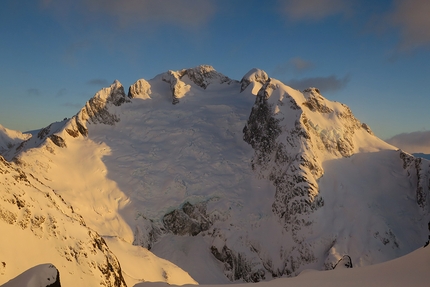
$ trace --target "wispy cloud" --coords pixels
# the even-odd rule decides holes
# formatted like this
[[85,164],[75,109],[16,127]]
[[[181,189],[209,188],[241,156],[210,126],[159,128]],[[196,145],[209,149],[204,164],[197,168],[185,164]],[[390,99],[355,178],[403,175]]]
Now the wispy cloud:
[[56,97],[62,97],[66,95],[67,93],[67,89],[63,88],[61,89],[56,93]]
[[311,87],[315,87],[319,89],[322,93],[329,92],[334,92],[338,91],[342,89],[346,86],[350,79],[349,75],[344,76],[343,78],[339,78],[335,75],[331,75],[326,77],[314,77],[299,79],[293,79],[286,83],[293,88],[301,90]]
[[140,22],[153,21],[162,23],[166,22],[181,26],[190,26],[197,27],[206,23],[212,17],[215,12],[215,6],[212,0],[193,0],[171,1],[147,0],[124,0],[120,1],[116,0],[77,0],[73,1],[59,0],[54,1],[50,0],[39,0],[41,5],[44,9],[51,10],[55,13],[65,14],[74,10],[90,19],[93,17],[100,18],[107,18],[121,27],[125,27],[131,24],[135,24]]
[[423,153],[430,154],[430,131],[415,131],[417,132],[406,133],[402,133],[395,136],[385,141],[409,153]]
[[429,15],[430,11],[430,1],[426,0],[395,0],[394,3],[393,8],[384,19],[388,24],[389,26],[397,28],[400,34],[399,51],[410,51],[423,46],[430,47],[430,19]]
[[278,0],[281,7],[281,9],[290,21],[318,21],[330,16],[337,15],[335,14],[348,15],[351,11],[351,1],[339,0]]
[[40,96],[41,94],[40,90],[36,88],[31,88],[27,89],[27,94],[30,96]]
[[101,87],[106,87],[110,85],[108,81],[105,79],[95,78],[97,79],[92,79],[88,81],[87,82],[88,85],[96,86]]
[[291,71],[295,73],[300,73],[311,69],[315,66],[313,62],[304,59],[300,57],[291,58],[288,62],[281,64],[276,67],[275,66],[274,75],[284,75]]
[[75,65],[77,57],[78,54],[87,49],[91,47],[89,41],[85,40],[79,40],[79,41],[71,43],[67,48],[65,51],[64,58],[66,62],[72,65]]
[[314,64],[311,62],[307,60],[305,60],[299,57],[295,57],[297,58],[292,58],[290,61],[296,71],[301,72],[307,70],[308,70],[314,67]]

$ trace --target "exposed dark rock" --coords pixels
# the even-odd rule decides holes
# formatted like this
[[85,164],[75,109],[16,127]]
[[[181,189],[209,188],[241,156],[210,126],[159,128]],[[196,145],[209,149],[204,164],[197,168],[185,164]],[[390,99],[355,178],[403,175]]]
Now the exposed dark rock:
[[408,171],[408,176],[412,184],[416,185],[415,195],[416,193],[416,201],[419,206],[425,210],[428,210],[430,203],[428,199],[429,195],[430,185],[430,173],[429,175],[430,167],[430,162],[421,158],[417,157],[417,158],[398,149],[399,155],[403,162],[403,168]]
[[48,126],[42,129],[38,132],[37,136],[39,139],[43,139],[46,138],[46,137],[50,132],[51,125]]
[[303,92],[309,93],[308,99],[302,104],[307,107],[312,111],[314,112],[316,111],[322,113],[331,113],[334,111],[333,110],[326,106],[324,100],[320,94],[318,89],[312,88],[313,89],[308,89]]
[[185,69],[177,71],[169,71],[163,74],[162,79],[165,82],[170,84],[170,88],[172,97],[172,104],[176,104],[179,103],[179,99],[184,96],[184,93],[186,84],[181,80],[184,76],[188,76],[189,79],[198,86],[205,89],[212,83],[217,83],[221,84],[226,83],[230,84],[233,80],[219,73],[211,66],[206,65],[202,65],[194,68],[189,69]]
[[76,138],[79,136],[79,130],[67,129],[65,129],[68,134],[73,137]]
[[371,129],[366,123],[362,123],[361,126],[363,129],[367,131],[370,135],[374,135],[373,131]]
[[206,203],[201,203],[193,205],[187,202],[179,209],[174,210],[163,217],[163,222],[166,229],[171,232],[177,235],[190,235],[195,236],[201,232],[209,229],[212,223],[208,218],[206,211]]
[[211,253],[220,261],[224,263],[224,270],[226,275],[231,281],[242,280],[245,282],[258,282],[265,279],[265,270],[263,269],[253,270],[252,266],[247,262],[246,257],[242,254],[234,251],[224,245],[222,249],[218,250],[215,246],[211,246]]
[[[291,227],[297,224],[308,224],[298,220],[298,215],[304,215],[315,210],[323,205],[323,200],[318,195],[318,186],[310,180],[310,176],[318,178],[322,175],[322,168],[316,163],[315,159],[310,159],[294,152],[296,148],[300,146],[302,141],[310,140],[310,136],[302,124],[306,119],[303,114],[302,121],[297,120],[295,126],[292,130],[284,131],[280,125],[281,120],[275,116],[273,104],[269,103],[268,98],[270,90],[276,90],[275,86],[271,84],[269,79],[263,86],[258,93],[248,121],[244,129],[244,140],[252,146],[255,152],[252,162],[252,166],[260,175],[272,181],[276,189],[274,202],[272,206],[273,212],[279,216],[285,222],[284,226],[288,229],[296,230],[300,227]],[[287,147],[284,142],[278,140],[281,134],[286,138]]]
[[246,125],[243,130],[244,135],[243,137],[244,141],[251,145],[255,151],[257,156],[253,159],[253,165],[266,166],[270,158],[270,154],[276,149],[276,138],[280,135],[282,131],[279,125],[279,119],[273,118],[273,106],[267,101],[268,95],[266,89],[273,88],[268,81],[260,90],[257,95],[256,100]]
[[198,86],[205,89],[212,83],[216,82],[220,84],[234,82],[231,79],[223,75],[215,70],[212,66],[206,65],[201,65],[194,68],[183,70],[181,72],[181,78],[187,74],[188,78]]
[[163,227],[158,226],[153,220],[145,218],[144,216],[139,215],[137,219],[138,223],[135,228],[133,245],[141,246],[151,251],[152,246],[165,231]]
[[57,135],[54,134],[49,137],[53,143],[59,147],[63,148],[67,147],[66,144],[65,140],[61,137]]
[[75,137],[78,132],[84,136],[88,135],[87,123],[99,124],[114,125],[121,120],[119,116],[109,110],[110,107],[115,106],[121,106],[122,104],[131,102],[129,98],[125,94],[123,87],[119,81],[115,81],[110,87],[100,90],[94,97],[90,99],[77,115],[70,120],[71,127],[66,130],[71,136]]
[[93,242],[93,247],[98,250],[102,252],[105,257],[105,263],[98,263],[97,267],[105,277],[105,281],[106,287],[126,287],[126,284],[122,274],[120,263],[117,259],[109,249],[106,243],[102,237],[93,231],[89,231],[89,235]]

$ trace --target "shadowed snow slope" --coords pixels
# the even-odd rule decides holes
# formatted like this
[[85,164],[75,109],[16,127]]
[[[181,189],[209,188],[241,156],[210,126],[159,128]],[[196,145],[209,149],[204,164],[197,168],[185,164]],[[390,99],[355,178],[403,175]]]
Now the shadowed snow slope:
[[96,286],[100,285],[109,286],[126,286],[124,281],[119,263],[99,234],[87,227],[82,217],[74,212],[73,208],[53,191],[38,180],[33,175],[24,173],[22,170],[7,162],[0,155],[0,228],[1,232],[0,241],[0,269],[0,285],[33,266],[46,262],[53,262],[61,271],[62,281],[65,286]]
[[[16,148],[12,147],[5,156],[59,194],[84,218],[87,225],[104,237],[122,264],[124,277],[129,285],[142,281],[161,281],[173,284],[194,283],[226,283],[233,281],[254,282],[284,276],[294,276],[306,269],[327,270],[344,264],[356,267],[383,262],[406,254],[422,246],[427,239],[429,215],[429,162],[409,155],[375,137],[368,126],[355,118],[348,106],[326,100],[315,87],[299,92],[268,76],[264,71],[253,69],[239,82],[222,75],[208,65],[194,68],[167,72],[149,80],[140,79],[130,87],[127,95],[119,81],[100,91],[72,118],[49,126]],[[159,259],[153,275],[140,270],[135,263],[152,265],[155,257],[148,256],[148,250],[182,268],[185,272]]]
[[31,135],[29,134],[24,134],[18,131],[11,130],[6,128],[1,125],[0,126],[0,155],[5,152],[9,149],[13,147],[14,145],[18,145],[22,142],[31,137]]
[[59,287],[61,286],[59,273],[55,266],[51,264],[42,264],[31,268],[5,284],[1,287],[19,287],[23,286],[30,287]]
[[[397,259],[379,264],[364,267],[348,269],[338,269],[327,271],[305,270],[296,277],[275,279],[269,282],[261,282],[253,284],[254,287],[283,287],[287,286],[300,287],[330,287],[337,286],[360,287],[378,287],[382,286],[399,287],[418,287],[427,286],[430,281],[430,274],[428,271],[430,267],[430,248],[419,248],[419,249],[407,255]],[[160,287],[167,285],[156,283],[141,283],[133,287]],[[250,286],[244,284],[235,284],[234,287],[239,287]],[[220,287],[226,285],[204,285],[207,287]]]

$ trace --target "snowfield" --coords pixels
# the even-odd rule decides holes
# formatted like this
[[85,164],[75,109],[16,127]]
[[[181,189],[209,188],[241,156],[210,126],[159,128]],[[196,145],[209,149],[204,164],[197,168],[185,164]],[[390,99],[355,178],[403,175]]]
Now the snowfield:
[[[32,136],[8,130],[0,131],[0,153],[5,159],[0,169],[0,196],[0,231],[9,235],[0,237],[0,285],[22,273],[25,279],[32,277],[23,272],[36,265],[51,262],[59,271],[62,286],[100,286],[131,286],[200,284],[207,285],[250,282],[276,286],[329,286],[345,284],[352,286],[425,286],[430,277],[425,271],[430,263],[429,248],[422,248],[429,235],[430,207],[430,162],[410,155],[376,137],[368,126],[356,119],[347,105],[325,99],[315,87],[299,92],[257,69],[252,69],[238,82],[219,73],[208,65],[194,68],[167,72],[150,80],[140,79],[126,91],[119,81],[100,91],[73,117],[50,125]],[[52,208],[45,195],[61,203]],[[26,216],[28,225],[22,226],[20,218]],[[57,218],[55,224],[49,223],[47,218]]]

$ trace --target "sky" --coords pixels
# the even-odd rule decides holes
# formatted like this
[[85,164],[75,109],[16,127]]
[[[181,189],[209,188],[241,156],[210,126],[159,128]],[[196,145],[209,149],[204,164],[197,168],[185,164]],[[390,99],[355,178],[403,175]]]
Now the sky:
[[252,68],[262,69],[271,76],[299,90],[312,86],[319,88],[325,98],[347,104],[359,120],[368,124],[377,136],[410,152],[430,153],[430,88],[430,1],[426,0],[234,0],[20,0],[3,0],[0,12],[0,124],[9,129],[28,131],[42,128],[53,122],[75,115],[98,90],[109,85],[117,78],[126,89],[140,78],[151,79],[160,73],[207,64],[228,77],[239,80]]

